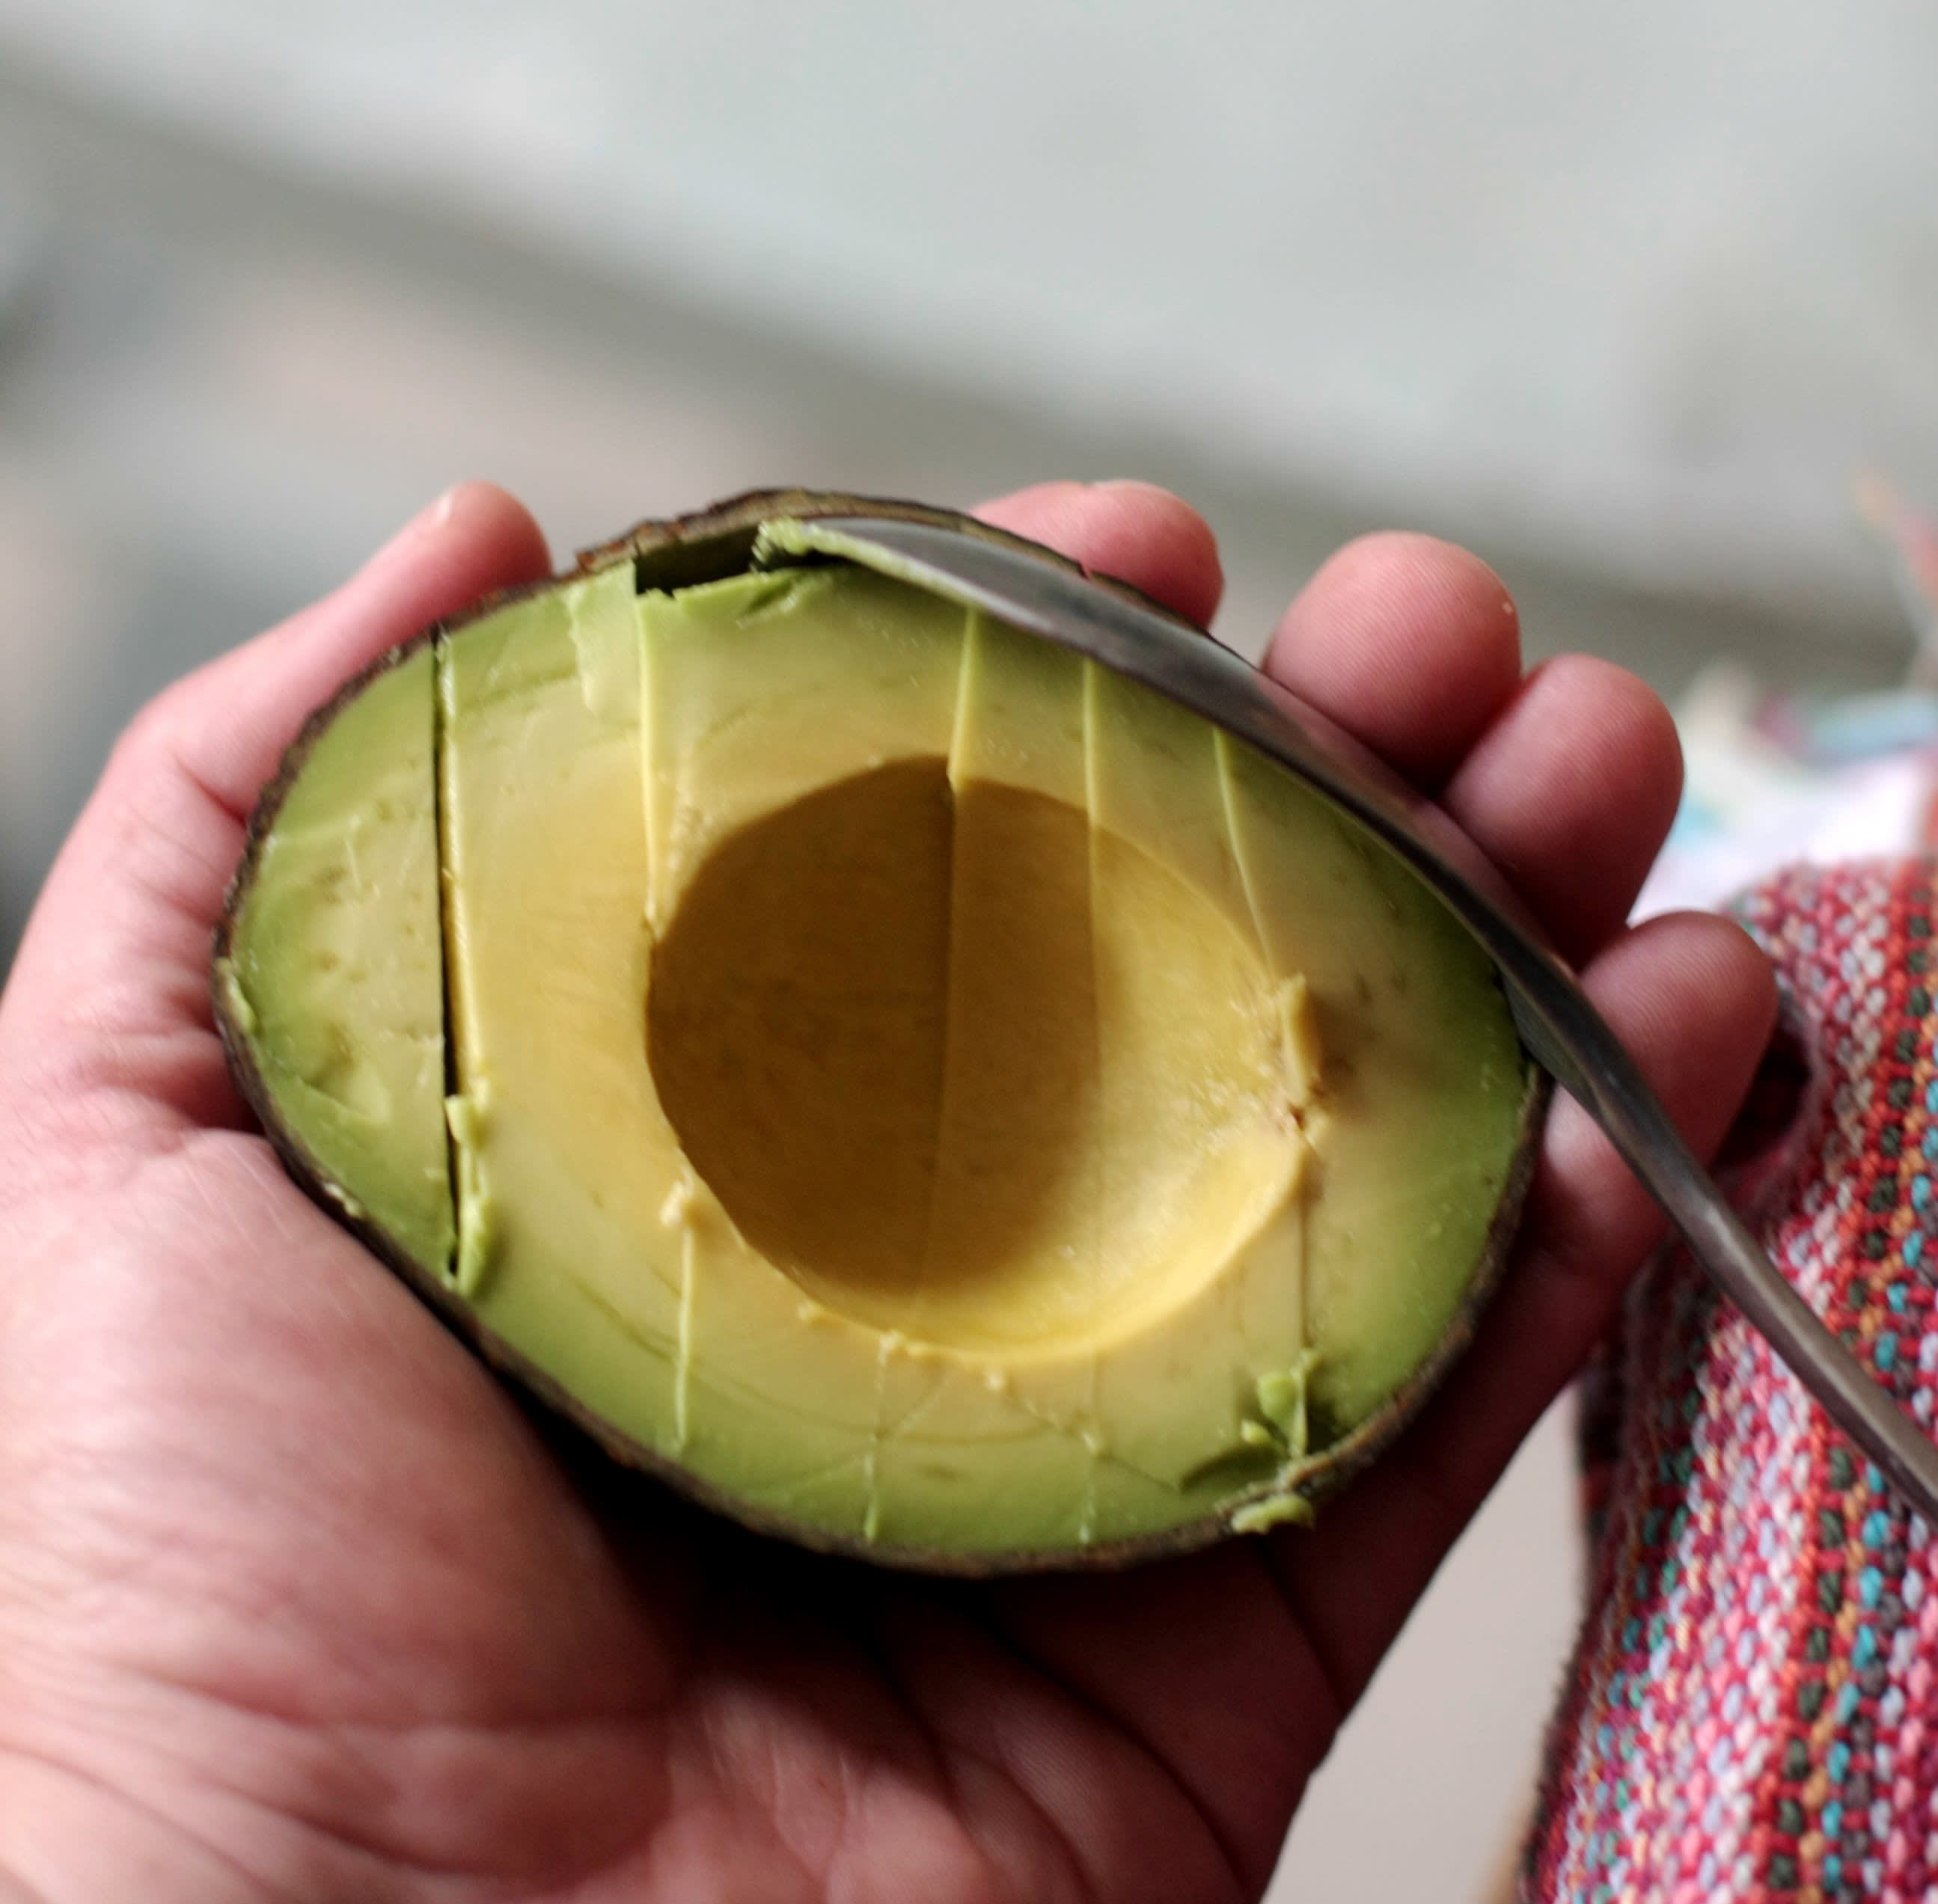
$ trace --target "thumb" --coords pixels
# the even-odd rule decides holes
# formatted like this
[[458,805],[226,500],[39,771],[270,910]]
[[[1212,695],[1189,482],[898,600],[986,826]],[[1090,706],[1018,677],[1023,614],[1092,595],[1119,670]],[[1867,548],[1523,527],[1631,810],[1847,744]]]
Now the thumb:
[[0,1119],[92,1140],[135,1126],[166,1133],[183,1122],[232,1122],[243,1114],[228,1084],[206,995],[211,933],[240,852],[249,807],[308,712],[342,682],[387,648],[491,591],[541,578],[549,566],[542,534],[522,505],[496,487],[475,482],[457,487],[418,517],[338,591],[269,633],[180,681],[144,709],[125,733],[56,861],[29,922],[0,1005]]

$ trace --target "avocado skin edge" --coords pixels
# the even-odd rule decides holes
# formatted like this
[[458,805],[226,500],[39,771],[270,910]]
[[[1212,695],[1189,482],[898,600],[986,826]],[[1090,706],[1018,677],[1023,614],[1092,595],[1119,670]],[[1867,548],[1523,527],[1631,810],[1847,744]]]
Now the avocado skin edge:
[[[551,578],[485,596],[464,613],[430,626],[365,667],[307,718],[256,803],[213,938],[211,995],[214,1019],[232,1077],[291,1178],[329,1216],[358,1238],[489,1366],[539,1399],[620,1464],[651,1474],[688,1499],[758,1533],[778,1537],[797,1547],[904,1570],[961,1578],[1111,1568],[1198,1550],[1232,1535],[1232,1521],[1248,1508],[1293,1494],[1311,1507],[1329,1498],[1391,1447],[1469,1346],[1503,1274],[1536,1159],[1552,1083],[1530,1060],[1514,1152],[1478,1260],[1456,1313],[1429,1353],[1375,1413],[1288,1477],[1266,1480],[1199,1519],[1156,1534],[1085,1548],[950,1553],[825,1534],[746,1505],[612,1429],[488,1329],[435,1270],[417,1261],[282,1123],[223,979],[233,928],[257,873],[262,846],[319,735],[369,684],[423,647],[503,606],[630,560],[643,586],[675,590],[745,572],[760,524],[771,518],[873,515],[934,524],[1007,545],[1080,574],[1086,571],[1061,553],[955,512],[901,500],[783,487],[749,491],[670,520],[642,521],[621,536],[578,554],[573,567]],[[1092,583],[1132,598],[1200,634],[1205,631],[1125,582],[1092,574]]]

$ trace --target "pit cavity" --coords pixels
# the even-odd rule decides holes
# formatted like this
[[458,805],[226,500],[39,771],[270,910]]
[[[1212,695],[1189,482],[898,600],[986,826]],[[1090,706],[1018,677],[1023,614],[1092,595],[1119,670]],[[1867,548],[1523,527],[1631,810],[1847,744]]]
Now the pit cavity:
[[990,783],[952,787],[940,759],[891,764],[816,791],[731,835],[695,870],[652,956],[647,1002],[647,1051],[658,1095],[688,1158],[745,1238],[822,1304],[857,1321],[939,1345],[995,1351],[1103,1340],[1189,1300],[1297,1186],[1302,1144],[1290,1104],[1274,987],[1244,927],[1167,868],[1063,801]]

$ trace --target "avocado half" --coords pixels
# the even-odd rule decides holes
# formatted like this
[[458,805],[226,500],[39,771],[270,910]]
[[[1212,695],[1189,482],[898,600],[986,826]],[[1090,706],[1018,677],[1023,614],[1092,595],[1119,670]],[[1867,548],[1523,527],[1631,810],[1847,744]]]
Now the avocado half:
[[1503,1259],[1530,1170],[1545,1093],[1484,956],[1414,876],[1296,778],[1192,714],[1073,654],[861,566],[778,563],[761,525],[861,510],[928,520],[1064,559],[956,515],[876,500],[776,490],[631,531],[551,584],[493,599],[384,657],[310,718],[259,804],[216,940],[214,1010],[236,1078],[293,1174],[479,1350],[627,1461],[761,1530],[896,1565],[962,1574],[1126,1561],[1294,1519],[1389,1442],[1465,1342]]

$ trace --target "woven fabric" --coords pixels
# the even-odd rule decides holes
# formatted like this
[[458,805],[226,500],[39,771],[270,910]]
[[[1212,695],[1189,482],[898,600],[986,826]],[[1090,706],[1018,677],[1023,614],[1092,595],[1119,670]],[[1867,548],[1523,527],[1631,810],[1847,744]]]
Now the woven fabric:
[[[1938,1548],[1730,1305],[1718,1301],[1680,1253],[1666,1253],[1639,1280],[1590,1414],[1590,1609],[1551,1735],[1539,1817],[1522,1875],[1525,1897],[1596,1904],[1696,1904],[1696,1900],[1924,1899],[1938,1896]],[[1921,1422],[1930,1424],[1938,1381],[1938,861],[1920,859],[1794,871],[1757,890],[1739,914],[1778,964],[1788,1023],[1809,1061],[1810,1078],[1789,1138],[1745,1186],[1752,1226],[1805,1296]]]

